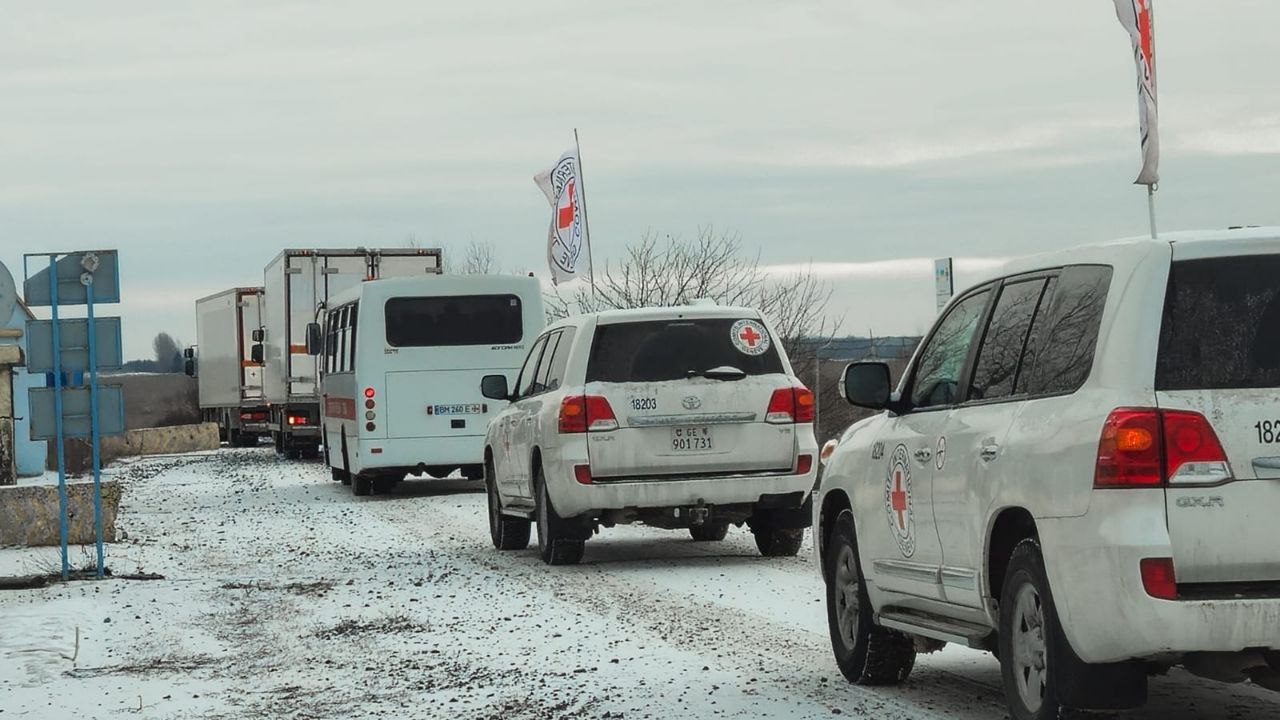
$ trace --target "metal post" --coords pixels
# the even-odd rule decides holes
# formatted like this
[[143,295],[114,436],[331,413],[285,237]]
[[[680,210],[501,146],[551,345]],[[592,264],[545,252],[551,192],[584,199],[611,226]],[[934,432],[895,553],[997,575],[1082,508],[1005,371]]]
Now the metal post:
[[586,246],[589,257],[588,269],[590,282],[593,296],[597,295],[596,282],[594,276],[594,252],[591,244],[585,187],[585,175],[579,141],[577,128],[574,128],[575,148],[578,165],[579,187],[582,197],[583,226],[586,239]]
[[49,255],[49,268],[50,296],[54,373],[55,436],[58,478],[60,517],[61,578],[65,581],[69,579],[68,536],[68,500],[66,484],[64,440],[62,386],[63,386],[59,321],[56,255]]
[[1158,239],[1156,219],[1155,194],[1156,190],[1154,185],[1148,185],[1148,202],[1150,229],[1152,239]]
[[88,362],[90,381],[91,450],[94,487],[94,516],[96,551],[96,576],[100,579],[104,577],[104,547],[102,511],[100,448],[100,430],[98,412],[98,386],[96,352],[96,335],[94,315],[94,289],[92,273],[88,273],[90,281],[86,284],[88,336]]

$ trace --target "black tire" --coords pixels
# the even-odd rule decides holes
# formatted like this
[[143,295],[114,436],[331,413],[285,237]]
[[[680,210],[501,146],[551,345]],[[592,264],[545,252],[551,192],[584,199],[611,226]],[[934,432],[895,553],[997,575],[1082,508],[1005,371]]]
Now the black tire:
[[352,476],[351,485],[353,495],[358,496],[367,496],[371,494],[373,489],[373,476],[367,473],[359,473]]
[[841,672],[850,683],[861,685],[896,685],[905,681],[913,669],[916,656],[913,639],[908,635],[877,625],[863,578],[857,547],[852,513],[846,509],[836,517],[823,559],[826,569],[826,602],[830,638],[834,656]]
[[486,485],[490,532],[493,545],[497,550],[522,550],[528,547],[531,535],[532,524],[528,519],[506,516],[501,513],[501,502],[496,490],[496,481],[491,463],[486,463]]
[[[1056,720],[1066,709],[1130,709],[1146,703],[1147,677],[1144,667],[1137,663],[1089,665],[1080,660],[1068,642],[1058,619],[1038,540],[1027,539],[1018,543],[1012,551],[1001,593],[998,646],[1005,695],[1012,720]],[[1031,658],[1040,668],[1020,664],[1024,658]],[[1027,642],[1019,652],[1014,650],[1014,642]]]
[[563,519],[557,514],[549,497],[542,469],[539,465],[535,470],[534,478],[537,497],[538,550],[542,561],[549,565],[570,565],[579,563],[583,558],[585,547],[585,539],[581,537],[582,533],[569,522]]
[[333,481],[339,481],[349,485],[350,479],[349,474],[339,468],[331,467],[331,477]]
[[712,542],[725,540],[729,527],[728,523],[720,523],[704,523],[700,525],[693,525],[689,527],[689,534],[694,541],[701,542]]
[[778,528],[770,524],[761,524],[751,527],[757,547],[763,557],[789,557],[797,555],[803,542],[804,532],[803,528],[789,529]]

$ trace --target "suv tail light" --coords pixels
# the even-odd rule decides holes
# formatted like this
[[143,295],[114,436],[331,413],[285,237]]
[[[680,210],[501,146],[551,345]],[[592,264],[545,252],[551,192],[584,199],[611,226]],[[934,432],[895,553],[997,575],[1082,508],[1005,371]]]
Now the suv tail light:
[[1144,589],[1149,596],[1160,599],[1177,600],[1176,576],[1172,558],[1145,558],[1140,561],[1140,571]]
[[1230,478],[1230,469],[1224,452],[1216,434],[1204,416],[1196,412],[1145,408],[1118,408],[1111,413],[1104,424],[1098,447],[1094,484],[1096,488],[1162,487],[1167,483],[1192,483],[1215,482]]
[[796,423],[813,423],[815,414],[814,409],[815,400],[813,392],[802,385],[788,388],[781,388],[774,391],[770,399],[766,412],[766,422],[777,424]]
[[619,426],[614,413],[606,397],[595,395],[575,395],[566,397],[562,400],[559,416],[559,433],[601,432],[615,430]]

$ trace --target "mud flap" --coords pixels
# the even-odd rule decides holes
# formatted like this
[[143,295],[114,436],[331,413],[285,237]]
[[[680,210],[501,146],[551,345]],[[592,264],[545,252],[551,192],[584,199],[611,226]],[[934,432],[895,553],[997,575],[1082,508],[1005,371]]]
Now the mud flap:
[[782,529],[804,529],[810,527],[812,523],[812,495],[808,493],[795,493],[796,496],[803,495],[805,499],[800,505],[788,504],[780,506],[770,507],[773,501],[789,499],[789,496],[766,496],[762,497],[752,522],[766,524],[771,527]]
[[1100,664],[1086,664],[1075,654],[1059,625],[1055,630],[1057,634],[1058,666],[1066,671],[1059,674],[1059,702],[1065,707],[1084,710],[1126,710],[1140,707],[1146,703],[1148,691],[1148,674],[1144,666],[1135,662]]

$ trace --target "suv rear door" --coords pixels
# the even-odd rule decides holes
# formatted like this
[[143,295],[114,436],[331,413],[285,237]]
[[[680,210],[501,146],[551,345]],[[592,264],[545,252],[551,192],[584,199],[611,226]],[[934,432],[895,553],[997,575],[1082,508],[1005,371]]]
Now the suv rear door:
[[796,426],[793,422],[770,422],[766,417],[775,391],[789,392],[799,383],[790,376],[774,339],[759,318],[721,317],[676,318],[601,324],[596,327],[586,374],[586,394],[606,397],[619,425],[615,431],[589,433],[588,450],[593,475],[599,479],[647,479],[704,474],[790,472],[795,464]]
[[[1164,306],[1155,383],[1160,408],[1192,410],[1203,415],[1216,433],[1229,463],[1229,476],[1208,463],[1185,465],[1170,478],[1165,500],[1178,583],[1273,583],[1280,580],[1280,562],[1276,562],[1280,538],[1275,519],[1280,516],[1280,292],[1280,240],[1253,240],[1175,245]],[[1166,438],[1166,442],[1190,444],[1201,439],[1185,433]]]

